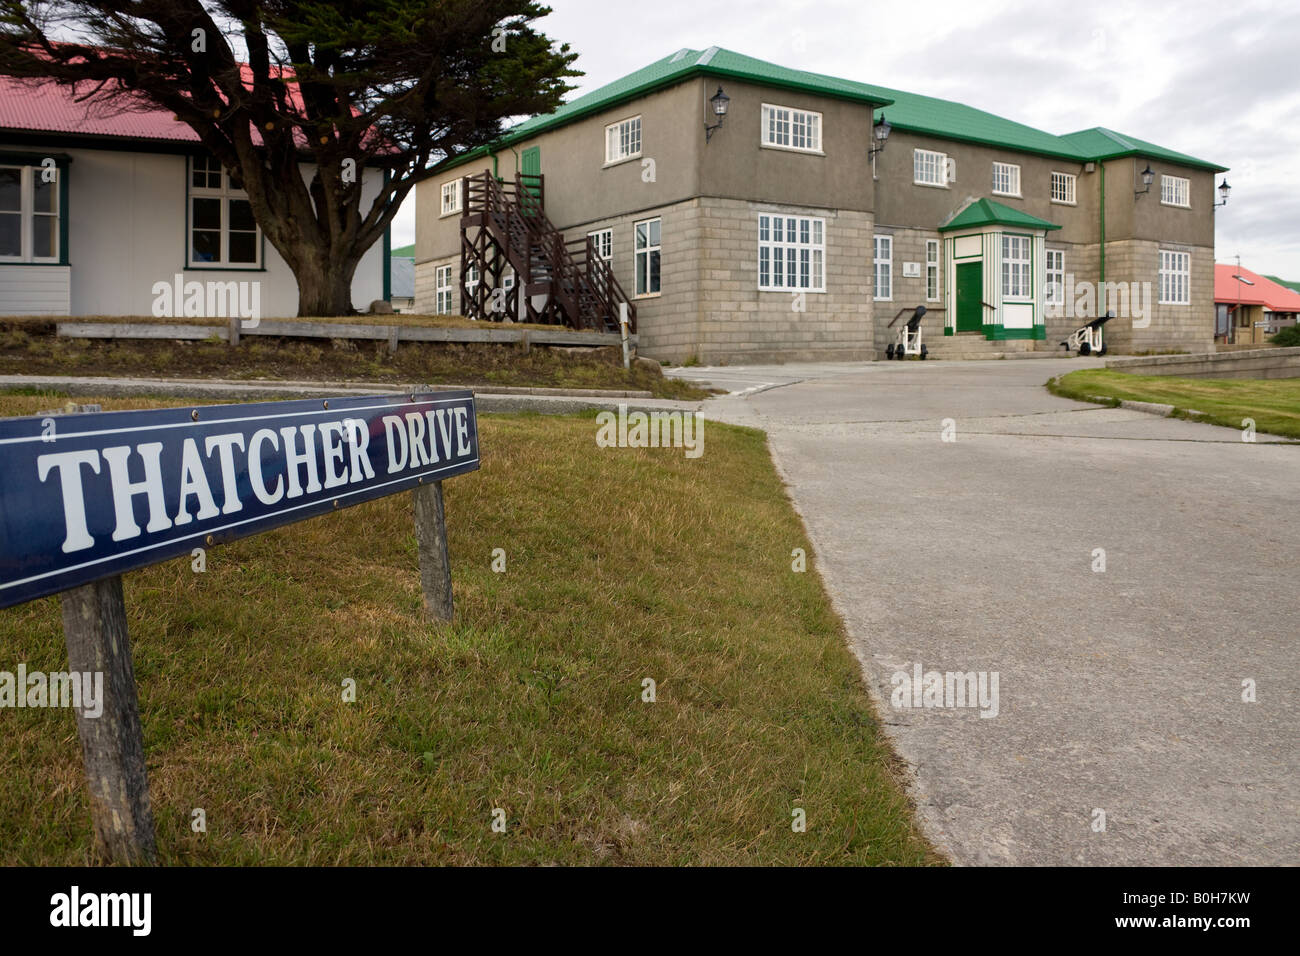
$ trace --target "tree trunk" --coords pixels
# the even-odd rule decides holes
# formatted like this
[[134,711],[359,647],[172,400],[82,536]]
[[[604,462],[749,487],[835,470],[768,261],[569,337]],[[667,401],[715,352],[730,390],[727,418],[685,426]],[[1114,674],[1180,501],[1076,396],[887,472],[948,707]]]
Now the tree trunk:
[[358,259],[349,259],[340,266],[314,258],[308,258],[290,264],[298,284],[299,296],[298,317],[322,317],[347,315],[352,313],[351,287]]

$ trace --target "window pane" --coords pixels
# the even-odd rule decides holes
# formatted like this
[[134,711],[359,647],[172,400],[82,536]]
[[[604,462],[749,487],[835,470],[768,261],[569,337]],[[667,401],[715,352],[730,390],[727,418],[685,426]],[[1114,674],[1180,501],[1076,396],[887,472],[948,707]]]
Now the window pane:
[[647,235],[647,222],[636,223],[635,230],[635,244],[637,249],[644,249],[646,245]]
[[659,251],[653,251],[649,253],[650,265],[650,285],[649,292],[656,293],[660,291],[660,255]]
[[22,173],[21,169],[9,167],[0,167],[0,211],[11,211],[16,212],[21,209],[21,185]]
[[661,221],[657,219],[651,221],[649,225],[649,229],[650,245],[658,247],[661,243]]
[[192,234],[192,262],[216,262],[220,260],[221,233],[217,231],[204,231],[194,230]]
[[33,256],[37,258],[55,258],[59,255],[58,242],[57,217],[49,215],[38,215],[33,217]]
[[256,263],[257,255],[257,233],[251,232],[231,231],[229,238],[229,261],[233,263]]
[[21,216],[13,213],[0,213],[0,256],[13,257],[21,256]]
[[232,230],[255,231],[256,225],[251,209],[251,203],[246,200],[229,200],[229,220],[228,227]]
[[193,212],[191,224],[192,228],[205,230],[209,229],[220,230],[221,226],[221,200],[213,198],[193,198]]
[[34,211],[40,213],[52,213],[57,212],[57,182],[42,182],[41,170],[33,170]]

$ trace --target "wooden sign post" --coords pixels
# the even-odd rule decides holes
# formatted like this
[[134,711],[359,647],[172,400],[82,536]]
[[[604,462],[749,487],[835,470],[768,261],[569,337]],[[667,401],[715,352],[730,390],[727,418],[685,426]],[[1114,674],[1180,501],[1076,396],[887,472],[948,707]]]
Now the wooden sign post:
[[431,481],[418,486],[413,490],[415,527],[419,560],[421,584],[426,611],[437,620],[450,621],[453,617],[453,604],[451,578],[445,520],[445,509],[441,481]]
[[77,710],[77,724],[82,748],[96,843],[111,862],[126,864],[148,864],[156,861],[155,836],[146,769],[138,701],[129,644],[121,576],[113,576],[62,593],[62,613],[70,673],[103,673],[102,713],[96,718]]
[[158,859],[139,711],[126,620],[121,573],[191,552],[198,543],[211,546],[408,489],[412,489],[422,595],[429,615],[449,622],[454,612],[441,480],[479,468],[476,408],[471,391],[448,392],[96,414],[97,406],[76,409],[82,412],[0,420],[0,608],[60,593],[70,672],[103,675],[102,712],[95,717],[79,708],[77,716],[97,846],[115,864],[148,864]]

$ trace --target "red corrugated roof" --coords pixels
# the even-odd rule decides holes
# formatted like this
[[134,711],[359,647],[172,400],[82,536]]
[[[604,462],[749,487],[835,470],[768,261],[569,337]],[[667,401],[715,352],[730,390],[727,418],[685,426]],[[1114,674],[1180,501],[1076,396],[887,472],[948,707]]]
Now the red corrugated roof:
[[[173,112],[145,103],[135,109],[123,113],[120,105],[97,102],[78,102],[71,87],[50,81],[36,82],[0,75],[0,131],[51,132],[157,141],[199,142],[199,136],[191,127],[175,118]],[[301,96],[292,82],[287,93],[296,111],[302,112]],[[301,149],[306,145],[306,138],[302,129],[296,128],[292,132],[295,144]],[[244,85],[251,89],[253,81],[250,66],[241,63]],[[251,137],[255,143],[261,144],[260,130],[254,127]],[[94,87],[87,83],[80,87],[83,97]],[[371,128],[366,135],[367,144],[373,141]],[[292,74],[286,70],[282,76],[292,79]],[[394,152],[380,147],[379,153]]]
[[[1249,270],[1232,264],[1215,264],[1215,301],[1226,304],[1261,305],[1273,312],[1300,312],[1300,294]],[[1238,281],[1239,275],[1243,281]]]
[[[51,132],[177,142],[198,142],[199,137],[189,126],[174,118],[172,112],[148,107],[139,112],[118,112],[120,107],[88,102],[77,102],[71,88],[51,82],[34,83],[0,75],[0,130]],[[92,88],[87,84],[82,89],[83,95]]]

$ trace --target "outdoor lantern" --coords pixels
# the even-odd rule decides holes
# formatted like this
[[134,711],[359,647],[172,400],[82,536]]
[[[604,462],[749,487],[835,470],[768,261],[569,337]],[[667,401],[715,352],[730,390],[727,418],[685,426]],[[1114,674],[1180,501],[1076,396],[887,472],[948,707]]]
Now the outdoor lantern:
[[715,115],[722,119],[727,113],[730,99],[724,92],[720,85],[717,91],[710,100]]
[[706,125],[706,144],[711,138],[712,132],[721,127],[727,113],[730,99],[724,92],[720,85],[716,93],[708,100],[717,119],[717,123],[710,125]]
[[883,149],[892,130],[891,126],[882,112],[881,118],[875,124],[873,132],[875,141],[877,145],[869,149],[869,157],[873,157],[875,154]]
[[1149,191],[1155,177],[1155,174],[1148,164],[1140,175],[1145,188],[1141,190],[1134,190],[1135,197],[1139,197]]
[[1231,188],[1225,177],[1218,189],[1222,201],[1220,205],[1226,204],[1229,198]]

